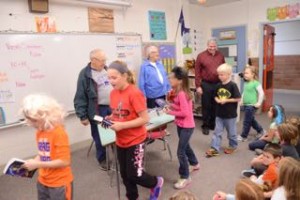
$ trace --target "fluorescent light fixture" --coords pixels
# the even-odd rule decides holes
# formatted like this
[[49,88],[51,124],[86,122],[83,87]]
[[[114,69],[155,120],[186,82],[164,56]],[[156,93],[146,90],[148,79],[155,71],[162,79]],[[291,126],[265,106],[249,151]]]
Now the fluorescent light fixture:
[[114,0],[76,0],[79,1],[91,3],[96,3],[110,5],[115,6],[119,6],[130,7],[131,5],[131,3],[126,1]]

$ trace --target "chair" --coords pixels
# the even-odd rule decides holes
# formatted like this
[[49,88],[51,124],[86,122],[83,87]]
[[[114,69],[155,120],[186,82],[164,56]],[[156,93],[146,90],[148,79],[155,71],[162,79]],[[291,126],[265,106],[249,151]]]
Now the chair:
[[[147,141],[145,143],[145,152],[148,145],[152,143],[156,140],[159,140],[163,142],[164,146],[164,150],[168,149],[168,152],[170,157],[170,161],[172,161],[172,155],[171,151],[170,146],[166,138],[166,133],[167,135],[166,128],[167,126],[165,125],[163,126],[158,128],[154,130],[150,131],[147,132],[148,136],[147,137]],[[144,160],[144,167],[146,162],[146,157]],[[146,156],[146,152],[144,156],[145,158]]]
[[94,144],[94,140],[92,140],[92,141],[89,148],[87,153],[87,157],[89,157],[90,152]]

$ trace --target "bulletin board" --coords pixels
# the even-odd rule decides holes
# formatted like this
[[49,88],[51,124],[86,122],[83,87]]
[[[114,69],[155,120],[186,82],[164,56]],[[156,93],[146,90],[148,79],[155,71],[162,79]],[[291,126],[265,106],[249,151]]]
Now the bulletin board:
[[169,43],[165,42],[167,43],[143,43],[143,58],[146,59],[146,48],[152,45],[157,46],[159,50],[160,58],[161,61],[164,66],[167,73],[170,73],[172,69],[176,64],[176,47],[175,43]]

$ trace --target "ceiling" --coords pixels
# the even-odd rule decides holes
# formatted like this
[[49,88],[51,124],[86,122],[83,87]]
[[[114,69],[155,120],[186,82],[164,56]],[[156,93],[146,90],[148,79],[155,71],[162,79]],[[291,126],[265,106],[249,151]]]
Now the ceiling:
[[190,3],[194,4],[198,4],[199,6],[210,7],[216,6],[218,5],[230,3],[235,2],[242,1],[240,0],[206,0],[206,3],[202,4],[199,3],[198,0],[189,0]]

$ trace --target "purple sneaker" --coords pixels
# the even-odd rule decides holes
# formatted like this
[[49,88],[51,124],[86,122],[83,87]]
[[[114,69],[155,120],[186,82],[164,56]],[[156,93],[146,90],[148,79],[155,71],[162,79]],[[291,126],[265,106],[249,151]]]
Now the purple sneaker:
[[150,195],[149,200],[157,200],[161,193],[162,187],[164,183],[164,181],[163,177],[157,177],[157,183],[155,187],[150,190]]

